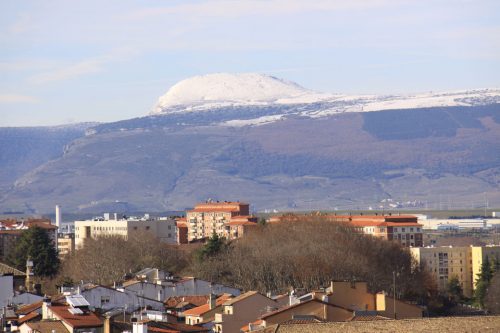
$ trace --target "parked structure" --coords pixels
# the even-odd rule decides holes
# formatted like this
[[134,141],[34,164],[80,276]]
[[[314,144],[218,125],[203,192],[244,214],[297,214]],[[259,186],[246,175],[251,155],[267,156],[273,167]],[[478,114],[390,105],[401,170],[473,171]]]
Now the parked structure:
[[156,218],[152,218],[147,214],[142,217],[119,217],[115,213],[113,217],[109,214],[104,214],[104,216],[89,220],[75,221],[75,245],[77,249],[83,247],[84,239],[95,238],[101,236],[120,236],[127,239],[135,233],[140,231],[147,232],[151,232],[163,242],[170,244],[176,244],[177,240],[175,220],[166,217]]
[[188,231],[188,241],[207,238],[211,236],[215,233],[220,237],[231,239],[242,237],[247,228],[256,225],[257,218],[249,215],[249,204],[245,203],[223,201],[225,202],[209,202],[197,204],[194,209],[186,212],[186,219]]
[[495,259],[500,261],[500,246],[484,246],[452,247],[432,247],[412,248],[411,251],[420,266],[426,269],[433,275],[437,282],[439,290],[445,291],[449,281],[452,277],[456,277],[459,281],[465,296],[471,297],[475,288],[477,278],[483,264],[486,259],[491,260]]

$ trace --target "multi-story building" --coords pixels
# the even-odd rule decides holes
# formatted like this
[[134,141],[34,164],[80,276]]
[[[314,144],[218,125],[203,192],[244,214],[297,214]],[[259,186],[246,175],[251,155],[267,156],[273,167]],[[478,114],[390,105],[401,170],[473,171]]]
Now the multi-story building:
[[20,219],[14,219],[0,220],[0,260],[4,259],[8,256],[10,251],[14,248],[17,241],[24,231],[33,227],[38,227],[46,230],[51,241],[55,243],[57,231],[57,227],[51,224],[51,220],[42,218],[25,218]]
[[118,217],[116,213],[112,218],[109,214],[105,214],[104,217],[100,217],[89,220],[75,221],[75,245],[77,249],[83,246],[85,239],[96,238],[102,236],[121,236],[127,239],[136,232],[150,232],[157,237],[163,242],[170,244],[177,244],[176,225],[175,220],[166,217],[156,218],[152,218],[147,214],[141,218],[135,217]]
[[58,254],[60,259],[64,259],[67,255],[71,254],[75,249],[75,234],[73,233],[58,233],[57,238],[57,246]]
[[[332,222],[343,223],[354,228],[355,231],[387,240],[399,242],[402,246],[409,247],[418,247],[423,246],[423,240],[422,225],[418,223],[418,217],[411,215],[394,215],[390,214],[386,215],[333,215],[327,215],[318,217]],[[284,215],[282,216],[274,216],[269,219],[269,223],[277,223],[288,220],[296,220],[300,219],[300,215]]]
[[411,249],[412,254],[421,267],[429,271],[435,277],[439,291],[445,291],[449,281],[452,277],[458,278],[464,294],[467,297],[471,297],[475,288],[477,278],[485,259],[491,260],[495,259],[500,261],[500,246],[488,246],[482,247],[478,246],[456,247],[424,247]]
[[225,202],[209,202],[197,204],[195,208],[186,212],[186,219],[188,231],[188,241],[210,237],[215,233],[220,237],[224,237],[230,239],[241,237],[246,227],[252,226],[256,225],[257,219],[249,215],[249,204],[245,203],[223,201]]
[[398,241],[402,246],[411,247],[419,247],[423,245],[422,225],[418,223],[418,217],[411,215],[394,215],[391,214],[387,215],[328,215],[327,217],[330,221],[341,222],[346,222],[359,232],[392,241]]

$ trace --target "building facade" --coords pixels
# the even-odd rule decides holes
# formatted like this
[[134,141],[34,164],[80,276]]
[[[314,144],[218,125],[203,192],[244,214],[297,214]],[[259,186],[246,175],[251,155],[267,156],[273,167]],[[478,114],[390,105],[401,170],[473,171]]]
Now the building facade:
[[112,218],[109,214],[105,214],[105,216],[89,220],[75,221],[75,245],[77,249],[83,247],[85,239],[96,238],[102,236],[120,236],[127,239],[135,233],[141,232],[150,232],[162,241],[168,244],[177,244],[177,233],[175,220],[168,218],[151,218],[147,214],[143,217],[118,217],[116,213]]
[[359,232],[376,237],[391,241],[395,241],[406,247],[419,247],[423,246],[423,240],[422,225],[418,223],[418,217],[411,215],[391,215],[328,215],[329,220],[337,222],[343,222],[347,223]]
[[[257,219],[249,215],[249,204],[245,203],[223,201],[225,202],[209,202],[197,204],[195,208],[186,212],[186,222],[188,230],[188,241],[207,238],[211,237],[215,233],[220,237],[229,239],[241,237],[244,227],[241,228],[237,227],[250,223],[256,223]],[[233,225],[229,223],[234,222]]]
[[434,277],[437,283],[438,288],[441,292],[446,290],[448,283],[451,278],[456,277],[459,281],[465,296],[472,297],[475,287],[477,278],[483,264],[484,260],[500,260],[500,246],[490,246],[480,247],[476,246],[460,247],[446,247],[432,247],[412,248],[411,253],[422,268],[428,270]]
[[14,247],[24,231],[33,227],[38,227],[44,229],[55,246],[56,244],[57,227],[51,224],[51,220],[42,218],[29,218],[23,219],[12,219],[0,220],[0,261],[4,261]]
[[57,240],[57,247],[58,255],[60,259],[63,259],[70,254],[75,250],[75,234],[73,233],[58,233]]

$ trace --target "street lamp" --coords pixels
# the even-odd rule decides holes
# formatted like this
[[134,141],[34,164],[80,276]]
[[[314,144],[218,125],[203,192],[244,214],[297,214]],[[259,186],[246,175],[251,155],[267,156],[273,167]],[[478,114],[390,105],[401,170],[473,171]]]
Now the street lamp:
[[400,274],[395,272],[397,271],[393,271],[393,311],[394,319],[397,319],[396,302],[396,276],[400,276],[398,275]]

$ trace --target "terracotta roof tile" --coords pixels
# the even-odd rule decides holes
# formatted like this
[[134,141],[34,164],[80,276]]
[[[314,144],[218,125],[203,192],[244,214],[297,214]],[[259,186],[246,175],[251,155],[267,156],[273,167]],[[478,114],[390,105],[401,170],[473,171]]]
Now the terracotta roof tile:
[[34,303],[25,305],[24,305],[20,307],[16,310],[16,314],[19,315],[26,315],[42,307],[42,301]]
[[206,295],[195,295],[193,296],[176,296],[170,297],[164,302],[166,307],[169,308],[173,308],[177,307],[179,303],[186,302],[192,304],[196,306],[200,306],[206,304],[210,296]]
[[48,307],[59,319],[64,321],[71,326],[75,328],[84,327],[98,327],[103,326],[103,322],[94,312],[86,310],[83,314],[73,314],[68,310],[72,307],[65,305],[54,305]]
[[259,293],[256,291],[249,291],[247,292],[242,294],[236,297],[230,299],[223,303],[223,305],[232,305],[247,298],[255,295]]
[[25,315],[21,318],[17,320],[18,324],[18,326],[26,322],[30,321],[34,319],[41,318],[41,314],[39,314],[39,313],[35,311],[30,313],[26,315]]
[[42,333],[69,333],[68,329],[64,326],[64,324],[60,321],[47,320],[47,321],[30,322],[24,323],[30,327],[32,331],[36,331]]
[[[208,303],[203,305],[202,305],[192,309],[185,311],[184,314],[186,316],[200,316],[214,309],[210,309],[210,305]],[[225,302],[231,298],[232,296],[228,294],[225,294],[216,299],[216,307],[220,306]]]

